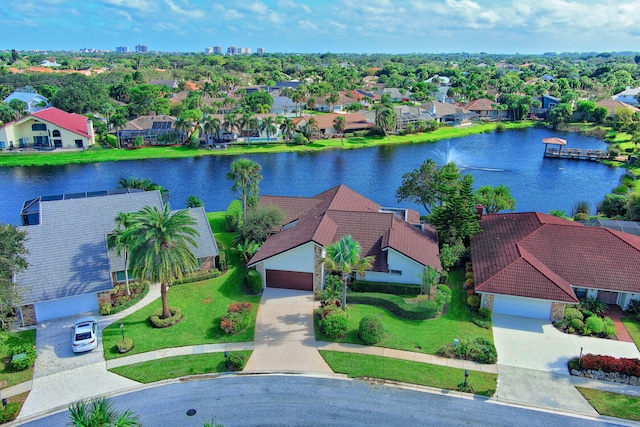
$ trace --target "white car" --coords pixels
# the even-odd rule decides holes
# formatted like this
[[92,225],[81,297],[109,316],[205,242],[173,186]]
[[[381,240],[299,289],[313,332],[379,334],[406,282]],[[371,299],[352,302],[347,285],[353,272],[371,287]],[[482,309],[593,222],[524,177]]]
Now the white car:
[[74,323],[74,327],[72,339],[72,349],[74,353],[90,351],[94,349],[98,346],[97,330],[98,323],[96,319],[91,317],[76,320]]

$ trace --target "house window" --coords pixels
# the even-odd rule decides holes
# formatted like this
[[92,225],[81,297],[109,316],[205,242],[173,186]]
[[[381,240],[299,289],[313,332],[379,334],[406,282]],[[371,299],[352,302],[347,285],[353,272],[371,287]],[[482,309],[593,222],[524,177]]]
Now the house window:
[[579,299],[586,298],[587,294],[587,289],[585,288],[574,288],[574,292],[577,298]]
[[400,270],[396,270],[390,269],[389,272],[390,274],[401,275],[402,275],[402,271]]
[[[123,270],[116,272],[116,282],[123,282],[126,280],[125,275],[125,271]],[[135,280],[131,275],[131,271],[129,271],[129,280]]]
[[84,144],[83,145],[83,140],[79,139],[76,139],[75,142],[76,147],[79,148],[83,148]]
[[52,135],[54,137],[60,137],[61,135],[60,131],[58,130],[53,130]]
[[47,130],[46,125],[47,124],[41,123],[36,123],[32,124],[32,131],[45,131]]
[[48,136],[34,136],[34,146],[49,146]]

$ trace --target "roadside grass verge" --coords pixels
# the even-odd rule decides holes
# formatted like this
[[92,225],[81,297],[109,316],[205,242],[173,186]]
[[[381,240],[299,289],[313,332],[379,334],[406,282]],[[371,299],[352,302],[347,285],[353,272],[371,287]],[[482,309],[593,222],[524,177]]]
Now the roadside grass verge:
[[636,346],[640,351],[640,322],[637,321],[630,318],[622,318],[621,320],[634,341]]
[[[151,326],[149,318],[153,312],[161,307],[161,300],[157,300],[104,329],[103,333],[104,353],[107,360],[139,353],[166,348],[202,344],[253,341],[255,318],[261,295],[246,295],[243,290],[244,268],[238,264],[239,256],[234,252],[228,251],[227,259],[230,269],[219,277],[196,282],[172,286],[168,291],[168,305],[179,307],[184,317],[179,323],[169,328],[157,329]],[[228,306],[235,302],[253,302],[252,319],[249,329],[234,335],[226,334],[220,327],[220,317],[225,314]],[[228,233],[220,231],[220,216],[224,217],[224,212],[217,212],[210,215],[216,240],[220,246],[220,250],[224,250],[233,237]],[[133,340],[134,348],[126,354],[119,354],[116,349],[116,342],[122,338],[120,323],[124,324],[124,336]]]
[[[345,374],[351,378],[358,378],[369,377],[420,385],[450,390],[458,390],[458,386],[463,383],[465,370],[461,369],[378,356],[321,350],[321,354],[334,372]],[[488,373],[471,371],[467,381],[473,388],[476,395],[491,396],[495,393],[497,385],[497,375]]]
[[[165,158],[176,158],[199,157],[211,155],[239,155],[253,153],[303,152],[330,149],[348,149],[402,143],[415,143],[432,142],[444,139],[457,138],[495,130],[496,123],[479,123],[470,126],[458,127],[443,126],[436,131],[402,136],[391,136],[390,140],[384,137],[346,138],[344,148],[339,138],[314,141],[307,145],[299,145],[276,143],[235,144],[224,150],[193,149],[187,146],[165,146],[145,147],[133,150],[108,148],[96,146],[83,151],[36,153],[11,152],[0,152],[0,166],[51,166],[100,162]],[[521,122],[503,122],[505,129],[515,129],[533,126],[533,122],[525,121]]]
[[6,388],[20,383],[32,380],[33,374],[33,366],[23,371],[12,372],[10,367],[11,355],[10,357],[11,348],[19,345],[26,344],[34,347],[36,343],[36,329],[28,330],[16,332],[0,332],[0,381],[7,381]]
[[640,421],[640,397],[614,393],[587,388],[580,387],[576,387],[577,389],[594,408],[600,415],[608,416],[636,421]]
[[[114,368],[109,371],[135,381],[146,384],[168,379],[178,378],[193,375],[200,375],[204,374],[226,372],[226,360],[223,353],[214,353],[198,354],[192,355],[171,357]],[[236,353],[243,354],[247,359],[251,356],[251,351],[241,351],[237,352],[230,352],[229,354]]]
[[421,320],[409,320],[400,318],[385,309],[373,306],[358,304],[348,304],[347,311],[349,318],[349,331],[345,338],[334,340],[324,334],[315,326],[316,337],[317,341],[332,341],[357,344],[364,344],[358,336],[359,321],[366,316],[378,316],[382,319],[386,332],[386,338],[375,346],[432,354],[436,354],[441,345],[452,343],[454,339],[474,338],[480,336],[493,342],[492,330],[478,327],[471,320],[471,314],[466,303],[466,292],[461,285],[465,275],[461,268],[451,272],[449,276],[449,285],[452,291],[452,299],[445,315],[435,319]]

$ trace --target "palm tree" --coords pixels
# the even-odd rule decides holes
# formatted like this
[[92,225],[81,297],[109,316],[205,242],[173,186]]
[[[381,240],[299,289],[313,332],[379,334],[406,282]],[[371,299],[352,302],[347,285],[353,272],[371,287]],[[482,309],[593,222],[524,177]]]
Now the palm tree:
[[312,137],[316,135],[317,131],[319,130],[319,126],[315,118],[313,117],[309,117],[306,123],[301,130],[304,135],[307,139],[311,139]]
[[186,200],[186,204],[188,208],[204,207],[204,204],[201,199],[194,195],[190,195]]
[[289,141],[296,128],[294,121],[289,117],[282,117],[280,127],[282,134],[286,141]]
[[115,249],[117,256],[123,255],[124,259],[124,268],[126,292],[129,297],[131,294],[129,286],[129,278],[128,274],[129,262],[129,248],[131,242],[127,241],[126,230],[130,223],[129,213],[119,212],[115,218],[116,228],[112,232],[107,235],[107,245],[109,250],[113,250]]
[[361,247],[359,243],[353,239],[351,235],[344,235],[342,239],[326,247],[326,255],[323,260],[324,265],[330,270],[340,272],[343,282],[341,308],[346,311],[346,300],[347,282],[353,271],[360,273],[370,269],[375,261],[375,256],[361,257]]
[[343,147],[344,145],[344,137],[343,139],[345,128],[346,130],[346,120],[344,116],[338,116],[334,118],[333,124],[334,130],[341,135],[341,141]]
[[142,426],[137,415],[133,414],[129,408],[122,415],[113,407],[111,401],[105,397],[99,397],[91,400],[89,404],[83,401],[78,401],[69,406],[69,413],[71,421],[70,425],[77,427],[137,427]]
[[224,120],[222,124],[222,127],[228,132],[232,133],[237,128],[238,124],[237,118],[236,117],[234,113],[229,113],[224,115]]
[[183,118],[177,118],[175,122],[175,132],[179,134],[180,136],[180,140],[183,145],[185,141],[184,137],[185,133],[189,131],[192,125],[187,119]]
[[428,265],[424,269],[424,273],[419,274],[422,280],[421,293],[427,295],[429,300],[435,299],[435,288],[439,280],[440,276],[437,270],[432,267]]
[[[221,123],[219,118],[213,117],[207,117],[203,124],[203,129],[206,135],[209,136],[215,135],[215,139],[217,140],[219,136],[219,132],[221,128]],[[208,137],[207,140],[208,142]]]
[[389,132],[396,129],[397,121],[397,115],[391,105],[381,103],[376,105],[375,112],[375,122],[378,127],[383,131],[386,137],[390,140]]
[[188,245],[198,246],[193,237],[200,235],[193,227],[196,223],[195,219],[184,209],[172,213],[168,204],[163,209],[147,206],[131,215],[126,238],[131,248],[131,272],[138,278],[147,278],[152,282],[159,282],[161,287],[162,313],[161,318],[169,318],[171,315],[167,301],[167,284],[173,280],[182,278],[184,274],[197,268],[199,263]]
[[118,148],[121,148],[120,131],[126,124],[127,120],[123,115],[116,113],[111,116],[109,122],[112,126],[115,131],[118,138]]
[[226,173],[226,178],[233,181],[232,191],[236,192],[237,197],[242,201],[243,213],[243,221],[246,220],[246,213],[248,204],[251,205],[257,201],[259,189],[259,184],[262,179],[261,170],[261,166],[255,161],[248,159],[238,159],[232,162],[230,172]]
[[328,105],[328,110],[330,113],[334,112],[332,108],[339,100],[340,99],[338,93],[335,92],[331,92],[325,99],[325,101]]
[[272,133],[276,133],[277,131],[276,120],[273,116],[269,116],[265,118],[261,121],[260,128],[261,131],[265,131],[267,135],[267,139],[269,140]]

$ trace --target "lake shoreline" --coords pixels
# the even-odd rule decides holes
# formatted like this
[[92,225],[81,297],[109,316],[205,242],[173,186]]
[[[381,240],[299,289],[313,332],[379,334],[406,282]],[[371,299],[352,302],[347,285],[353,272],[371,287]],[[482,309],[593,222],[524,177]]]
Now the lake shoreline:
[[[274,144],[236,144],[225,150],[198,149],[182,146],[165,146],[145,147],[132,150],[96,147],[82,151],[25,153],[21,152],[0,153],[0,167],[60,166],[65,165],[155,159],[188,158],[196,158],[206,156],[221,156],[255,154],[294,152],[314,152],[328,150],[348,150],[388,145],[420,144],[437,142],[442,140],[460,138],[481,133],[494,132],[499,122],[489,122],[460,127],[441,126],[437,131],[400,136],[394,135],[389,138],[383,137],[356,137],[348,138],[342,141],[338,138],[323,140],[318,140],[306,145],[296,145],[280,143]],[[529,121],[503,122],[505,131],[529,128],[535,126],[537,122]]]

